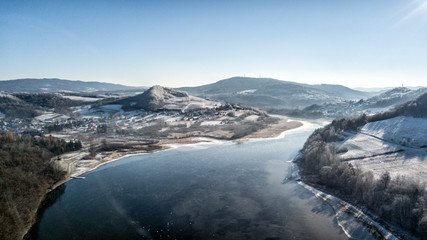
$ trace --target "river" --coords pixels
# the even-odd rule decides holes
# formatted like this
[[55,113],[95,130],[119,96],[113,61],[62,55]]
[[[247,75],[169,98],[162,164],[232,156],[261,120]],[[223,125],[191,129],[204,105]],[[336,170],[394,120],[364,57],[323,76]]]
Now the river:
[[[337,222],[334,211],[329,205],[295,182],[285,180],[292,172],[293,166],[291,162],[313,129],[290,131],[284,138],[252,141],[239,143],[229,142],[218,144],[199,144],[181,147],[156,153],[130,156],[102,166],[95,170],[84,174],[85,179],[71,180],[49,194],[39,215],[39,220],[26,237],[26,239],[174,239],[349,239]],[[355,221],[351,230],[352,237],[367,239],[371,238],[369,231]]]

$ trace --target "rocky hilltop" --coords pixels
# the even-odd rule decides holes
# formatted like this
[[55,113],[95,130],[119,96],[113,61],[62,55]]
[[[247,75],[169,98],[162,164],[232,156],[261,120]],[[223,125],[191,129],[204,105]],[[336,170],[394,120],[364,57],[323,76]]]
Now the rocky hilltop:
[[135,96],[119,100],[114,103],[122,105],[122,109],[127,111],[132,110],[136,110],[143,109],[147,111],[176,110],[184,112],[184,111],[205,108],[211,108],[220,104],[216,102],[211,101],[197,97],[191,96],[186,92],[164,87],[157,85],[155,85],[143,93]]

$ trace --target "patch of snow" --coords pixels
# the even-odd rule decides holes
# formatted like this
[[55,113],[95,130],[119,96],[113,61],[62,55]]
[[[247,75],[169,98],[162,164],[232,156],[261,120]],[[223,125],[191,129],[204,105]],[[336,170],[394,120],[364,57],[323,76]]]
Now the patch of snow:
[[213,126],[220,125],[222,121],[203,121],[201,124],[201,126]]
[[417,118],[400,116],[395,118],[374,122],[369,123],[365,125],[361,128],[361,132],[379,137],[388,141],[406,146],[415,147],[427,146],[427,118]]
[[349,239],[353,239],[354,235],[359,238],[364,239],[368,236],[358,236],[359,232],[358,229],[366,227],[367,224],[371,230],[374,230],[385,239],[391,240],[395,240],[399,239],[391,232],[386,229],[380,224],[367,215],[360,209],[353,205],[339,198],[321,191],[306,184],[300,181],[297,182],[297,183],[314,194],[315,197],[320,199],[327,203],[334,210],[337,223],[341,228],[345,234]]
[[102,99],[102,98],[86,97],[76,96],[62,95],[63,98],[66,98],[72,100],[79,101],[92,102],[97,101]]
[[374,114],[376,113],[388,111],[394,108],[396,104],[395,104],[385,107],[368,108],[367,107],[367,112],[370,114]]
[[10,94],[0,91],[0,97],[5,97],[9,98],[12,96]]
[[258,120],[259,116],[255,115],[251,115],[247,117],[243,120],[246,121],[254,121]]
[[45,113],[47,114],[43,114],[35,117],[36,120],[43,121],[53,120],[55,118],[60,116],[60,114],[54,113]]
[[379,177],[383,172],[388,171],[393,178],[397,176],[403,176],[424,182],[427,182],[427,166],[426,162],[427,158],[427,152],[423,149],[409,149],[404,152],[400,152],[391,154],[383,155],[361,159],[350,161],[349,162],[353,165],[365,171],[372,171],[375,177]]
[[197,97],[190,96],[188,97],[176,97],[170,98],[165,100],[165,104],[163,107],[164,109],[175,110],[180,110],[184,111],[193,109],[214,108],[220,105],[220,103],[218,102],[212,101]]
[[353,165],[358,167],[364,171],[372,171],[375,177],[379,177],[383,172],[388,171],[393,178],[399,175],[427,182],[427,148],[421,148],[427,145],[427,118],[417,118],[401,116],[395,118],[369,123],[361,127],[357,133],[345,132],[346,138],[344,141],[336,143],[338,148],[347,148],[348,151],[339,155],[341,159],[349,161]]
[[236,93],[239,95],[245,95],[249,94],[254,93],[258,90],[256,89],[247,89],[249,90],[244,90]]
[[12,95],[5,92],[0,91],[0,97],[14,99],[12,100],[20,101],[20,99]]
[[341,148],[346,148],[349,150],[339,156],[343,159],[349,159],[367,157],[385,153],[390,152],[394,152],[402,149],[403,147],[399,146],[399,145],[386,142],[380,140],[374,137],[368,135],[362,134],[357,134],[350,137],[340,144],[338,142],[337,146]]

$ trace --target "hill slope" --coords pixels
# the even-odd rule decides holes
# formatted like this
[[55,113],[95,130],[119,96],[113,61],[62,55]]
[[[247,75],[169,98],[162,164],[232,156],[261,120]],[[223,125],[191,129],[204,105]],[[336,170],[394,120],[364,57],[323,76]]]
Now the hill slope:
[[[427,180],[427,151],[427,91],[424,94],[391,110],[370,116],[363,115],[357,118],[335,120],[324,128],[318,129],[309,137],[297,160],[304,176],[304,181],[321,185],[330,191],[357,204],[362,205],[387,221],[399,226],[424,239],[427,235],[427,208],[421,207],[427,199],[425,192]],[[394,92],[403,92],[398,89]]]
[[345,99],[359,99],[371,96],[369,93],[358,91],[339,85],[329,85],[325,84],[317,85],[311,85],[285,81],[268,78],[259,78],[233,77],[233,78],[222,80],[215,83],[196,87],[185,87],[179,89],[196,96],[201,96],[208,97],[212,99],[242,104],[261,108],[290,107],[304,107],[316,103],[329,102],[333,102]]
[[413,100],[427,92],[427,88],[421,88],[413,90],[401,87],[399,88],[395,88],[373,97],[364,100],[354,101],[346,101],[326,103],[320,105],[316,104],[300,109],[273,109],[269,111],[272,113],[281,114],[294,117],[317,118],[323,117],[328,118],[341,118],[356,117],[363,114],[373,114],[390,109],[406,102]]
[[132,87],[116,84],[97,82],[91,82],[77,81],[57,79],[48,79],[24,79],[8,80],[0,81],[0,91],[13,92],[61,92],[65,91],[78,92],[110,91],[127,90],[135,89]]
[[0,92],[0,117],[23,118],[31,118],[37,115],[37,113],[34,108],[32,104],[30,104],[19,98],[10,94],[4,92]]
[[418,97],[427,91],[427,88],[411,89],[403,87],[399,87],[387,91],[371,98],[367,99],[365,105],[369,105],[369,107],[386,107],[388,106],[402,104],[406,102],[414,99]]
[[44,111],[50,109],[50,110],[54,109],[55,112],[60,112],[62,113],[67,112],[70,107],[78,106],[80,105],[92,103],[98,100],[97,98],[87,98],[76,96],[69,96],[64,94],[58,93],[8,93],[0,91],[0,118],[4,117],[9,119],[14,118],[32,118]]
[[143,109],[148,111],[171,110],[185,111],[186,110],[210,107],[213,107],[219,103],[188,95],[189,94],[185,92],[163,87],[157,85],[152,87],[143,93],[135,96],[122,99],[115,102],[112,104],[121,104],[124,110],[134,110]]

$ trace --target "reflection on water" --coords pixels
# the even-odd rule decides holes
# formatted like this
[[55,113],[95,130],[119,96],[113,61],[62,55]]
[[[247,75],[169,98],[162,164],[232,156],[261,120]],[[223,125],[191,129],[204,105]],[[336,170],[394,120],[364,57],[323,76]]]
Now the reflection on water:
[[283,139],[261,141],[245,142],[241,144],[227,143],[216,145],[207,145],[202,148],[185,147],[156,153],[130,157],[101,167],[96,171],[86,174],[86,179],[67,181],[65,193],[51,206],[44,213],[39,222],[32,230],[30,236],[34,239],[346,239],[347,237],[335,222],[334,213],[330,207],[293,181],[283,182],[292,167],[290,162],[302,145],[310,132],[290,134]]
[[[50,207],[58,200],[59,200],[61,196],[65,193],[66,186],[67,185],[63,184],[59,186],[54,190],[45,196],[45,198],[42,202],[37,212],[37,220],[40,221],[43,217],[45,211]],[[26,235],[24,239],[29,240],[38,238],[37,237],[40,226],[41,225],[38,224],[34,225],[30,232]]]

